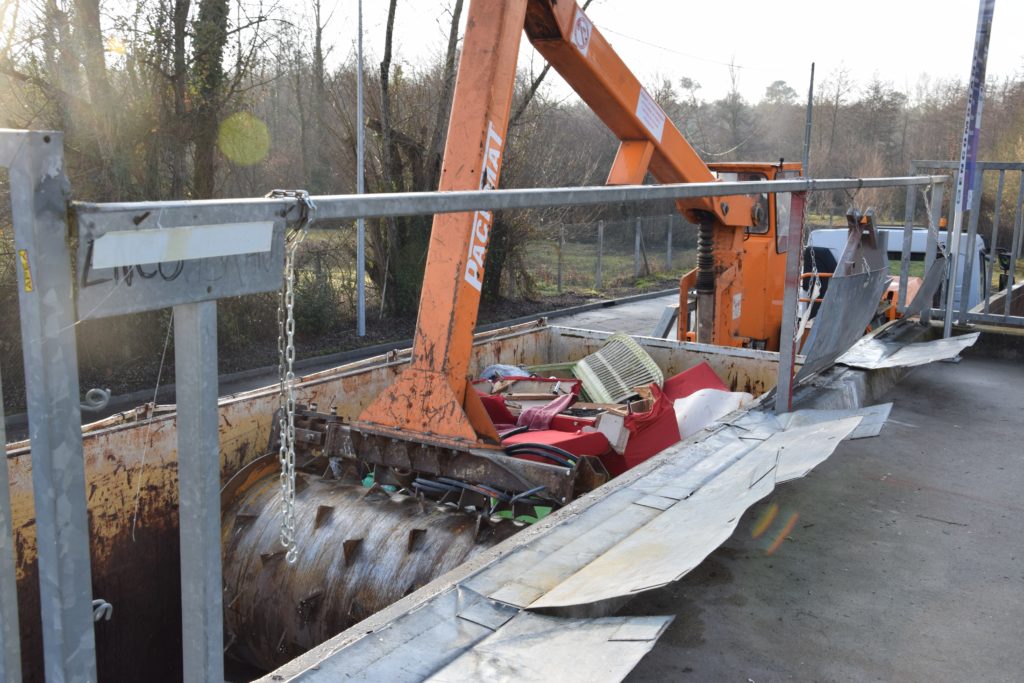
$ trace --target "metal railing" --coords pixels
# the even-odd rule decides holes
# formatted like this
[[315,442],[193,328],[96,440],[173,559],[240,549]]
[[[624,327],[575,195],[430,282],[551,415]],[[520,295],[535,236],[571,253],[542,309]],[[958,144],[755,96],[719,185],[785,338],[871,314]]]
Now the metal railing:
[[[88,521],[81,433],[75,328],[79,320],[174,305],[179,403],[178,425],[183,593],[184,672],[187,680],[222,680],[219,470],[213,463],[219,448],[216,415],[216,298],[279,287],[284,224],[316,206],[309,220],[328,220],[713,197],[772,192],[802,194],[822,190],[898,187],[932,188],[932,197],[940,196],[944,176],[684,184],[673,185],[322,196],[307,200],[300,196],[199,201],[115,203],[68,203],[63,166],[62,133],[0,130],[0,165],[9,168],[19,280],[19,294],[31,445],[44,647],[48,679],[95,678]],[[140,269],[133,286],[116,277],[106,278],[91,260],[92,246],[101,236],[149,229],[151,216],[157,217],[156,226],[186,237],[211,226],[253,227],[267,236],[268,243],[254,256],[235,243],[158,272]],[[802,241],[790,240],[784,320],[792,324],[797,306],[797,279],[791,276]],[[65,218],[70,214],[78,227],[79,301],[76,315]],[[794,335],[784,335],[779,367],[780,385],[793,379]],[[14,605],[17,590],[7,562],[0,562],[0,602]],[[10,548],[11,528],[0,528],[0,549]],[[9,519],[9,512],[0,510],[0,521]]]
[[[956,244],[957,264],[949,267],[940,296],[940,305],[925,311],[923,315],[943,320],[947,336],[950,327],[954,321],[961,325],[990,324],[1011,327],[1024,327],[1024,284],[1017,273],[1021,260],[1024,237],[1024,211],[1024,162],[977,162],[971,205],[965,231],[946,240],[943,251],[953,253],[952,245]],[[960,166],[954,161],[921,160],[912,162],[910,172],[949,172],[954,188],[958,180]],[[915,215],[917,194],[912,188],[907,191],[904,249],[908,247],[909,229]],[[956,197],[949,196],[948,215],[953,216]],[[941,211],[941,195],[938,202],[932,201],[931,214]],[[905,257],[901,272],[901,280],[905,279],[907,265]],[[980,278],[975,278],[975,267],[980,261]],[[1009,216],[1004,218],[1006,204],[1013,208]],[[904,310],[906,302],[901,298],[900,311]],[[936,246],[930,243],[929,257]],[[952,313],[945,314],[950,301]]]

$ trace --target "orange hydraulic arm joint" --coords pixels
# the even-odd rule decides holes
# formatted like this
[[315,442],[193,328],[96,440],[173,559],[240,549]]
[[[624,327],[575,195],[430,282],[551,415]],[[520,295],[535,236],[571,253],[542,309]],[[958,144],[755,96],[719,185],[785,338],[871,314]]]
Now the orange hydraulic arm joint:
[[[648,170],[660,184],[712,182],[715,176],[576,3],[550,0],[531,0],[528,6],[525,30],[533,45],[563,77],[621,141],[612,169],[607,184],[642,184]],[[677,204],[698,226],[696,289],[697,295],[697,341],[704,343],[727,343],[731,336],[728,325],[721,325],[715,311],[717,269],[714,258],[716,234],[723,233],[721,240],[731,242],[733,230],[757,224],[758,220],[753,215],[756,205],[749,196],[685,199]]]
[[[535,46],[622,142],[607,182],[615,184],[640,184],[648,170],[662,183],[714,181],[713,174],[574,2],[547,0],[471,0],[452,107],[439,190],[446,191],[495,188],[498,184],[511,104],[521,31],[525,31]],[[352,426],[361,431],[456,448],[499,447],[498,436],[467,376],[492,221],[491,211],[469,213],[436,215],[433,223],[410,367],[359,416]],[[751,225],[752,200],[745,196],[688,200],[678,205],[710,232],[720,226],[732,229]]]

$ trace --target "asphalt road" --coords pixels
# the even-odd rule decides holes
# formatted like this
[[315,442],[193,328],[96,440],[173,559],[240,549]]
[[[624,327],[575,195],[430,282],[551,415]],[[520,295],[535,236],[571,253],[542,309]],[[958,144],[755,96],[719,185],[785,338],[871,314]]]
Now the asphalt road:
[[[889,393],[895,407],[880,437],[843,443],[834,455],[804,479],[780,486],[772,496],[748,511],[732,538],[682,581],[638,597],[622,611],[631,614],[676,614],[675,621],[627,680],[633,683],[670,681],[1024,681],[1024,523],[1024,455],[1021,408],[1024,403],[1024,363],[967,356],[960,365],[941,363],[917,369]],[[756,523],[774,512],[774,520],[762,535],[754,537]],[[777,550],[768,552],[781,535]]]

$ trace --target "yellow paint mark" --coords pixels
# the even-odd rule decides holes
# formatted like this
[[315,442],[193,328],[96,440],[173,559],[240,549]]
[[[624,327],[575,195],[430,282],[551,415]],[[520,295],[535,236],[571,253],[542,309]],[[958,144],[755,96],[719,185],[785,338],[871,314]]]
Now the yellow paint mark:
[[751,536],[755,539],[761,536],[769,527],[778,515],[779,507],[777,503],[772,503],[753,527],[751,531]]
[[795,526],[799,518],[799,514],[794,512],[790,517],[771,545],[767,548],[766,553],[767,555],[771,555],[780,547],[782,543],[791,532]]
[[24,275],[24,292],[33,292],[33,286],[31,273],[27,250],[21,248],[18,252]]

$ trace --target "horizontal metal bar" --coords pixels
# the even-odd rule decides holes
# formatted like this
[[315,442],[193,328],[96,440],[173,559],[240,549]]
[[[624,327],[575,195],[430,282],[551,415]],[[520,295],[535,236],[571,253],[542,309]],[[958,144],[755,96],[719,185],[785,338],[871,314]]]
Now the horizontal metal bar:
[[[1024,162],[1006,162],[988,161],[986,162],[978,162],[976,167],[980,170],[998,170],[1019,171],[1024,170]],[[959,161],[942,160],[919,160],[913,162],[919,170],[945,169],[956,169],[959,165]]]
[[[1024,327],[1024,316],[1007,316],[1005,317],[1001,314],[967,313],[967,323],[978,323],[1012,327]],[[930,308],[932,319],[939,320],[944,320],[944,312],[942,309]],[[958,312],[954,311],[954,315]]]
[[[693,183],[641,186],[595,186],[572,188],[521,189],[401,193],[363,195],[333,195],[313,197],[316,220],[330,220],[463,212],[478,210],[500,210],[663,200],[673,200],[774,192],[810,192],[824,190],[922,186],[946,182],[946,176],[912,176],[885,178],[807,179],[768,181]],[[156,211],[187,208],[193,211],[249,206],[259,202],[280,206],[295,199],[243,199],[91,204],[74,202],[73,209],[80,217],[89,214]]]

